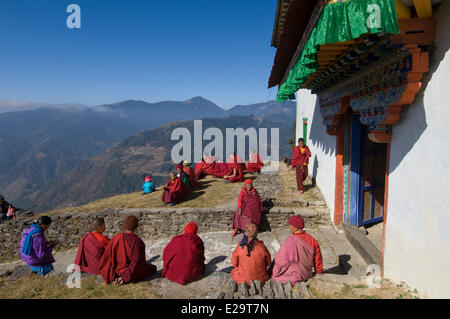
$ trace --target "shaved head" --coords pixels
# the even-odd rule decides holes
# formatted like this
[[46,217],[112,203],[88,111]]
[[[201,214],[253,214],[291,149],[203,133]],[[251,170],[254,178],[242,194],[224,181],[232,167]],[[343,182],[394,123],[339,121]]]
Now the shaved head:
[[92,231],[96,231],[101,230],[101,229],[105,224],[105,223],[104,219],[100,217],[97,217],[93,219],[91,223],[91,227]]

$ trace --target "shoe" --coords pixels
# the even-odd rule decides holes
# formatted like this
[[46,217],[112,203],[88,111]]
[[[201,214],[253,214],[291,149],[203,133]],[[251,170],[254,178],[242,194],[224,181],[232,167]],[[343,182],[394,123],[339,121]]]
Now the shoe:
[[177,204],[175,203],[171,203],[170,206],[175,206]]

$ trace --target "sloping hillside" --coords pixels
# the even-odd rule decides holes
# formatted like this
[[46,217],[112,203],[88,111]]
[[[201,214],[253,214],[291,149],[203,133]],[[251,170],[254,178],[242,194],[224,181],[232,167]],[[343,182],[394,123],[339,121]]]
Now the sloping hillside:
[[[33,210],[40,212],[52,209],[84,204],[102,198],[124,193],[134,192],[140,190],[144,175],[152,175],[156,184],[160,185],[167,180],[168,173],[174,170],[176,164],[171,161],[171,149],[178,141],[171,141],[171,134],[174,129],[180,127],[185,127],[193,134],[193,120],[183,122],[173,122],[152,130],[144,131],[126,139],[97,156],[77,166],[64,176],[47,184],[43,189],[29,199],[34,203]],[[280,156],[286,156],[290,154],[288,143],[291,134],[289,126],[285,122],[264,120],[250,117],[242,117],[235,116],[222,119],[203,119],[203,129],[210,127],[218,127],[225,134],[225,128],[247,128],[251,127],[260,128],[279,128],[280,134]],[[210,142],[205,141],[203,146]]]

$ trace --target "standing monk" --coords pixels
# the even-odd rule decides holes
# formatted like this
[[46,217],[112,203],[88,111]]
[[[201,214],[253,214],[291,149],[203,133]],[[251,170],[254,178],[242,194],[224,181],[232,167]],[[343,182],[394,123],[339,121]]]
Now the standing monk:
[[290,280],[293,286],[295,283],[305,281],[312,277],[312,269],[314,268],[317,274],[322,273],[323,267],[323,262],[320,247],[317,240],[303,230],[304,226],[304,221],[301,216],[292,216],[289,220],[291,235],[286,238],[276,255],[273,264],[272,277],[273,279],[284,283]]
[[195,172],[190,166],[190,165],[188,162],[184,161],[183,164],[183,170],[189,177],[189,184],[191,188],[196,186],[196,180],[197,180]]
[[184,234],[179,235],[174,237],[165,248],[163,252],[163,259],[164,267],[161,273],[162,277],[165,277],[170,280],[178,283],[182,285],[198,280],[203,276],[205,268],[204,244],[201,238],[197,234],[198,228],[196,224],[191,222],[184,227]]
[[96,275],[100,273],[98,269],[99,263],[104,253],[106,247],[110,239],[102,234],[105,230],[105,223],[103,218],[97,217],[91,222],[91,227],[92,231],[83,236],[80,242],[75,262],[74,264],[79,266],[81,272],[91,273]]
[[171,204],[171,206],[174,206],[185,198],[187,194],[187,191],[184,184],[181,180],[181,179],[177,177],[175,173],[171,172],[169,176],[170,176],[169,179],[164,187],[164,191],[162,197],[162,201],[166,204]]
[[291,167],[293,168],[295,167],[296,172],[297,188],[300,194],[304,193],[303,192],[303,184],[304,180],[308,177],[308,168],[309,158],[311,157],[311,153],[307,145],[306,146],[303,138],[299,138],[298,141],[299,145],[294,148],[291,160]]
[[251,179],[247,179],[240,193],[238,200],[238,208],[233,217],[233,224],[234,232],[231,236],[233,237],[237,234],[239,230],[244,230],[248,223],[252,223],[259,227],[261,217],[261,213],[264,209],[259,195],[257,191],[253,186]]
[[134,233],[138,226],[138,220],[135,216],[131,215],[124,220],[123,225],[125,232],[117,234],[110,240],[100,261],[98,268],[107,285],[112,282],[120,285],[142,281],[152,274],[156,272],[156,266],[146,262],[145,253],[145,245],[141,238]]

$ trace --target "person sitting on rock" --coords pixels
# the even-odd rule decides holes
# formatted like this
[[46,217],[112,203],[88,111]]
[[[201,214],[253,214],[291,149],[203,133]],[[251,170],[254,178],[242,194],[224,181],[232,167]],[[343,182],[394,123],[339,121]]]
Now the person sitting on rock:
[[234,163],[236,161],[240,167],[242,171],[246,171],[247,169],[247,167],[244,160],[238,155],[234,152],[231,152],[229,158],[227,159],[227,163],[230,164]]
[[98,269],[99,263],[104,253],[106,247],[110,239],[102,234],[105,230],[105,223],[103,218],[97,217],[91,222],[91,227],[92,231],[83,236],[80,242],[78,249],[77,255],[74,264],[80,267],[80,271],[97,275],[100,274]]
[[182,164],[178,164],[176,167],[177,175],[178,178],[182,181],[184,185],[186,190],[189,190],[190,187],[189,178],[188,174],[185,173],[183,169],[183,165]]
[[161,273],[162,277],[182,285],[198,280],[204,275],[205,267],[204,244],[202,240],[197,234],[198,228],[196,224],[191,222],[184,227],[184,234],[178,235],[173,238],[165,248],[163,252],[163,259],[164,267]]
[[44,233],[49,227],[52,222],[51,218],[47,216],[41,216],[28,228],[23,231],[20,243],[20,258],[32,269],[33,273],[45,276],[54,269],[53,264],[55,260],[52,254],[52,251],[57,242],[47,242],[45,238]]
[[157,271],[156,266],[146,262],[145,253],[145,245],[141,238],[134,233],[140,224],[135,216],[131,215],[126,217],[123,223],[124,232],[116,235],[110,240],[100,261],[98,269],[106,284],[115,283],[119,285],[138,282],[143,280]]
[[143,187],[144,195],[149,194],[155,191],[155,187],[153,183],[152,182],[151,183],[152,179],[150,176],[146,176],[145,179],[145,184],[144,182],[142,189]]
[[164,187],[164,191],[162,197],[162,201],[166,204],[170,204],[173,206],[185,199],[187,194],[187,191],[184,184],[181,179],[177,177],[175,173],[171,172],[169,179]]
[[244,236],[233,252],[231,261],[234,268],[231,272],[232,277],[238,284],[245,282],[249,285],[252,280],[259,281],[262,283],[266,281],[270,278],[268,273],[267,268],[271,263],[271,257],[270,253],[262,241],[257,239],[257,225],[249,223],[245,228]]
[[261,217],[261,213],[264,209],[259,195],[257,191],[253,186],[251,179],[247,179],[244,184],[244,186],[241,191],[238,200],[238,208],[233,217],[232,227],[234,228],[234,233],[230,236],[234,237],[239,231],[245,229],[246,225],[250,223],[254,224],[258,227],[260,223]]
[[272,278],[283,283],[290,280],[293,286],[298,282],[302,282],[307,280],[312,277],[312,269],[314,268],[316,273],[318,274],[322,273],[323,267],[323,262],[320,247],[317,240],[303,230],[304,226],[304,221],[301,216],[296,215],[291,217],[289,220],[291,234],[283,243],[280,249],[277,253],[274,259],[272,273]]
[[256,154],[256,150],[253,149],[252,148],[249,162],[247,166],[247,172],[249,172],[260,173],[261,169],[264,165],[261,160],[260,156],[257,152]]

